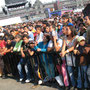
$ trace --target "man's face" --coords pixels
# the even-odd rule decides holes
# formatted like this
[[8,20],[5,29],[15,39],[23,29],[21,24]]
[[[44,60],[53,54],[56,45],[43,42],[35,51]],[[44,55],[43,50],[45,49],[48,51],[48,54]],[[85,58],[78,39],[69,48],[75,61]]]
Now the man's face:
[[81,45],[79,46],[84,46],[85,45],[85,41],[83,40],[82,41],[81,40],[79,44]]
[[51,30],[50,29],[49,27],[46,27],[46,31],[47,33]]
[[86,16],[85,19],[85,23],[89,25],[90,25],[90,20],[88,16]]
[[81,30],[83,30],[83,24],[81,24],[79,28]]
[[15,40],[17,42],[19,42],[21,38],[16,37]]
[[24,32],[23,28],[22,30],[21,28],[21,32]]
[[62,27],[59,25],[58,28],[59,29]]
[[24,28],[24,29],[27,33],[29,31],[27,27]]
[[30,47],[33,48],[34,48],[35,44],[30,44]]
[[46,27],[46,24],[43,24],[43,27]]
[[52,30],[52,26],[50,26],[50,33]]
[[37,34],[40,34],[41,30],[41,28],[36,28]]
[[24,43],[28,43],[29,41],[30,40],[26,37],[23,38]]
[[63,20],[59,19],[59,23],[62,23],[62,21]]
[[11,40],[7,40],[7,44],[10,44],[11,42]]

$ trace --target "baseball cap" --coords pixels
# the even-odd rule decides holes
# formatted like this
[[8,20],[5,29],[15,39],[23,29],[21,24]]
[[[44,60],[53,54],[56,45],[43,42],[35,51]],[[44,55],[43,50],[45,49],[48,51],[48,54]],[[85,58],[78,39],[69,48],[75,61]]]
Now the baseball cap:
[[69,23],[68,26],[75,26],[71,23]]
[[79,36],[77,40],[79,42],[83,40],[85,41],[85,38],[83,36]]

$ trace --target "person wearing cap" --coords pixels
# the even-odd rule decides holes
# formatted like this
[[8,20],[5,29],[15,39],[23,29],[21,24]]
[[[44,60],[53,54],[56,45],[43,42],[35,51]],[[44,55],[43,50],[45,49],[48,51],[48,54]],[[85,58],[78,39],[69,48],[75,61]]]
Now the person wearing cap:
[[[88,61],[90,58],[89,57],[90,47],[87,46],[85,40],[86,39],[82,36],[78,37],[77,41],[79,45],[75,51],[74,49],[74,53],[76,56],[76,62],[78,69],[78,73],[77,84],[77,88],[82,89],[82,88],[86,88],[87,90],[88,86],[87,73],[87,67]],[[84,83],[84,87],[83,85]]]
[[75,26],[71,23],[68,23],[68,26]]

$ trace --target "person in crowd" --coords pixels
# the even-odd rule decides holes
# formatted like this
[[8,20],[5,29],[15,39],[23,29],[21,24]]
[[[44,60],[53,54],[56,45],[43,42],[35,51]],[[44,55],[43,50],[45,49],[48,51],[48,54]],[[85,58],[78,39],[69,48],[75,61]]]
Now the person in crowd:
[[67,24],[66,31],[66,35],[67,35],[63,40],[63,44],[61,53],[61,57],[64,57],[66,54],[66,65],[69,77],[70,79],[71,85],[74,89],[76,86],[76,85],[74,73],[74,68],[72,67],[75,67],[75,57],[72,52],[76,46],[77,42],[77,38],[78,38],[77,34],[73,26],[71,25],[73,24],[69,24],[68,26]]
[[[4,70],[6,70],[5,73],[7,75],[6,71],[7,73],[7,71],[12,73],[12,75],[15,75],[14,69],[15,70],[12,64],[13,63],[13,59],[10,57],[12,57],[11,53],[12,54],[13,49],[15,45],[15,42],[12,41],[13,39],[12,35],[11,37],[8,37],[6,43],[7,41],[5,49],[3,53],[4,53],[3,57],[4,63],[4,67],[5,65]],[[5,59],[8,58],[8,60]]]
[[37,38],[36,39],[37,45],[38,43],[43,41],[43,32],[41,31],[41,27],[42,26],[38,25],[36,26]]
[[34,35],[31,29],[28,28],[29,32],[28,30],[28,33],[30,40],[34,40]]
[[[85,40],[86,39],[82,36],[81,36],[77,39],[79,46],[78,45],[77,49],[74,50],[74,52],[76,55],[76,60],[78,61],[76,61],[78,65],[77,64],[78,68],[78,73],[77,84],[77,88],[81,89],[82,88],[86,88],[87,90],[88,86],[87,73],[87,65],[89,58],[90,47],[87,46]],[[83,85],[84,85],[84,86],[83,87]]]
[[15,37],[15,41],[16,43],[13,49],[13,52],[20,52],[21,47],[23,40],[20,39],[23,38],[19,35],[16,35]]
[[36,52],[34,48],[35,48],[35,42],[33,41],[29,41],[29,49],[28,47],[29,58],[31,65],[32,69],[32,73],[35,83],[37,84],[39,79],[41,79],[41,75],[39,71],[40,69],[39,65],[39,61],[37,60],[37,56]]
[[61,36],[62,38],[62,33],[63,35],[62,31],[63,25],[59,23],[58,22],[58,27],[57,31],[59,39]]
[[[29,37],[26,35],[24,35],[23,38],[23,43],[21,45],[21,51],[20,49],[21,53],[21,58],[17,66],[19,72],[20,78],[20,82],[22,82],[25,78],[26,80],[24,81],[27,83],[29,83],[31,80],[31,73],[30,72],[32,71],[29,59],[28,56],[28,52],[27,54],[29,45],[28,42],[29,44]],[[24,73],[23,72],[23,66],[25,68],[26,78],[25,77]]]
[[45,33],[50,34],[50,26],[49,23],[46,27]]
[[86,36],[86,28],[85,23],[80,23],[79,26],[79,30],[78,33],[79,31],[78,35],[81,36],[87,37]]
[[[40,84],[47,81],[51,82],[55,80],[59,83],[60,86],[65,86],[65,90],[70,90],[70,88],[73,90],[76,86],[81,89],[84,88],[88,88],[89,85],[90,87],[90,59],[89,61],[90,55],[90,50],[89,52],[90,44],[90,18],[89,16],[85,16],[84,17],[82,13],[71,13],[66,12],[61,16],[53,16],[50,18],[48,18],[31,22],[27,22],[10,25],[0,27],[0,77],[4,76],[5,72],[5,68],[8,69],[7,71],[11,68],[14,77],[17,72],[17,76],[19,72],[20,79],[19,77],[20,81],[26,80],[24,81],[26,82],[30,82],[34,77],[34,80]],[[12,41],[11,37],[15,38]],[[83,40],[82,39],[82,35],[83,37],[84,35]],[[23,41],[22,39],[23,36]]]
[[6,45],[6,42],[2,39],[4,38],[0,36],[0,77],[5,77],[4,73],[5,75],[4,68],[4,62],[2,57],[4,54],[5,49]]
[[86,41],[89,45],[90,43],[90,19],[87,15],[85,18],[85,22],[87,26],[87,29],[86,32],[87,30],[86,35]]
[[45,71],[45,75],[46,73],[45,78],[43,81],[45,82],[51,79],[52,78],[51,75],[49,65],[48,61],[49,63],[47,54],[43,53],[47,51],[48,43],[50,39],[50,37],[48,35],[44,34],[43,41],[44,42],[41,42],[35,47],[38,52],[42,52],[41,56],[40,54],[40,59]]
[[[61,70],[61,73],[63,77],[63,81],[65,86],[66,86],[66,90],[69,85],[69,81],[67,72],[66,67],[66,65],[65,58],[61,58],[62,62],[61,66],[60,66],[59,70]],[[63,40],[62,39],[58,39],[58,41],[55,36],[54,39],[54,46],[57,52],[62,50]],[[65,31],[64,30],[64,32],[65,32]],[[60,56],[59,55],[59,57],[60,57]]]
[[32,32],[33,33],[37,32],[36,31],[34,27],[32,26],[34,25],[30,25],[29,28]]

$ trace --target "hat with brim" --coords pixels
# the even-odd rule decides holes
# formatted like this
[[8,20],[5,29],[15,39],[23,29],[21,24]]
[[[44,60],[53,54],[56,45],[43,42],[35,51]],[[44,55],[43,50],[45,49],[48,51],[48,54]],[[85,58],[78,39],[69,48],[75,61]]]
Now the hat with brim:
[[85,38],[83,36],[79,36],[77,40],[79,42],[83,41],[84,40],[85,42]]

